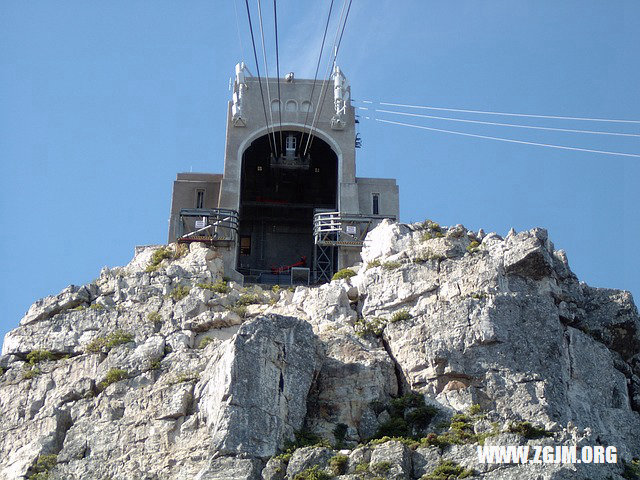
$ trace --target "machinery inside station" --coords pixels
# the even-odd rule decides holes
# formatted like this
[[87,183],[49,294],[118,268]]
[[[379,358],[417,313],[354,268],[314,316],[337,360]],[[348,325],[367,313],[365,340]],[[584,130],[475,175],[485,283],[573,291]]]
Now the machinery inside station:
[[239,250],[237,269],[249,281],[259,281],[263,283],[280,283],[279,274],[290,272],[290,267],[312,267],[314,251],[313,224],[314,213],[321,211],[335,211],[337,207],[338,158],[336,154],[326,142],[316,137],[305,155],[301,154],[308,136],[296,131],[284,131],[275,133],[275,145],[278,156],[272,156],[270,142],[274,143],[274,136],[265,135],[253,141],[243,154],[242,163],[242,178],[240,199]]

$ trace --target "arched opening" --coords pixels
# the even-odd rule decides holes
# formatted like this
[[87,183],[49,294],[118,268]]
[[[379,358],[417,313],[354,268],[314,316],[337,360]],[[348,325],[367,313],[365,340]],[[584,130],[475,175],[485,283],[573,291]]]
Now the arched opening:
[[248,281],[277,282],[270,276],[275,272],[305,259],[306,267],[312,268],[314,251],[313,234],[313,215],[315,209],[337,210],[338,157],[329,144],[316,136],[307,155],[302,159],[302,132],[288,130],[282,132],[282,145],[280,145],[280,132],[276,132],[277,151],[282,154],[277,159],[271,155],[269,139],[267,134],[257,138],[243,152],[242,159],[239,236],[240,244],[237,269]]

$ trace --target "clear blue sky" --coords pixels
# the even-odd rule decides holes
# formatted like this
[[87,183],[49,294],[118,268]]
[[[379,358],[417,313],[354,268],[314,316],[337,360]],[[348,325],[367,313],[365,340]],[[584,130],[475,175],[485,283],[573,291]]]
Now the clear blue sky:
[[[243,57],[237,36],[233,1],[92,0],[41,1],[3,0],[0,4],[0,199],[2,270],[0,296],[0,335],[14,327],[32,302],[72,284],[83,284],[97,277],[102,266],[127,264],[136,245],[165,242],[172,181],[178,171],[222,172],[226,106],[230,94],[227,87],[236,62]],[[430,1],[354,0],[338,61],[351,81],[354,99],[461,108],[556,115],[640,119],[640,2],[633,0]],[[402,221],[433,220],[506,234],[509,228],[547,227],[557,248],[565,249],[574,272],[590,285],[626,289],[640,297],[639,208],[640,159],[548,149],[424,131],[363,120],[360,126],[364,148],[358,151],[358,175],[398,178]],[[298,77],[312,77],[328,1],[279,1],[281,72],[294,71]],[[640,139],[527,130],[422,119],[405,119],[379,114],[383,118],[471,133],[595,149],[640,153]],[[463,118],[639,133],[640,126],[458,115]],[[238,1],[245,60],[254,71],[244,6]],[[273,59],[271,2],[264,1],[270,55]]]

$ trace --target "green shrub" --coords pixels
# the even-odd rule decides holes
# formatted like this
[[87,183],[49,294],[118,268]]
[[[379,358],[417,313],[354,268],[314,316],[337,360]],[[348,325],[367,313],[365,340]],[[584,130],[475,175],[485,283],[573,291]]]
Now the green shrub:
[[189,294],[190,290],[191,289],[187,286],[183,285],[178,285],[169,295],[169,297],[173,299],[174,301],[178,301],[183,299]]
[[104,310],[105,308],[102,304],[96,303],[92,303],[89,308],[93,310],[98,310],[96,311]]
[[523,421],[510,424],[508,428],[508,432],[518,434],[526,438],[531,439],[545,437],[549,437],[553,435],[552,433],[547,431],[543,428],[536,427],[527,421]]
[[474,240],[475,241],[472,241],[466,249],[470,254],[472,254],[476,253],[479,249],[479,242]]
[[219,280],[214,283],[197,283],[197,287],[215,292],[215,293],[224,294],[228,293],[231,290],[227,283],[223,280]]
[[333,457],[329,460],[329,469],[332,475],[336,476],[346,474],[347,465],[349,457],[345,455],[338,454]]
[[413,318],[407,310],[401,310],[396,312],[392,315],[392,316],[390,320],[391,323],[395,323],[395,322],[407,320]]
[[340,423],[333,429],[333,433],[336,444],[335,447],[336,449],[340,449],[344,447],[344,441],[348,430],[348,426],[344,423]]
[[106,389],[109,385],[125,379],[128,377],[128,373],[126,370],[115,368],[111,368],[107,373],[104,379],[98,384],[98,389],[102,390]]
[[183,243],[178,243],[175,249],[175,253],[173,257],[176,259],[181,258],[185,256],[189,253],[189,247],[187,244]]
[[474,292],[469,296],[474,299],[481,300],[485,299],[487,296],[488,295],[484,292]]
[[100,353],[105,349],[108,351],[115,346],[131,342],[133,341],[133,335],[122,330],[117,330],[109,334],[105,337],[98,337],[93,340],[84,348],[87,353]]
[[236,302],[236,306],[246,306],[254,304],[258,304],[262,303],[259,296],[256,294],[244,294],[240,296]]
[[468,478],[474,475],[474,471],[472,470],[466,469],[451,460],[445,460],[440,463],[432,472],[421,477],[421,480],[451,480]]
[[176,374],[174,378],[168,381],[169,385],[175,385],[181,383],[195,381],[199,381],[200,377],[200,373],[191,371],[192,372],[186,371],[188,372],[183,372]]
[[469,407],[468,412],[471,415],[477,415],[482,413],[483,411],[482,407],[478,404],[474,404]]
[[284,447],[286,452],[292,453],[294,451],[299,448],[313,446],[330,447],[329,443],[324,439],[307,428],[302,428],[294,433],[295,439],[294,441],[290,440],[285,440]]
[[280,285],[277,284],[272,286],[271,291],[275,294],[279,294],[282,289]]
[[157,370],[161,368],[161,360],[157,359],[152,361],[149,363],[149,370]]
[[0,376],[4,375],[4,374],[6,371],[6,369],[2,367],[0,367]]
[[627,480],[640,480],[640,461],[638,458],[634,458],[629,462],[625,460],[622,461],[624,469],[621,476]]
[[55,360],[53,353],[47,350],[34,350],[27,354],[26,358],[29,364],[33,366],[43,361],[51,361]]
[[86,305],[82,304],[70,309],[73,311],[81,311],[87,308]]
[[56,467],[57,463],[57,455],[53,454],[49,454],[47,455],[40,455],[37,459],[34,465],[31,467],[29,475],[27,477],[28,480],[46,480],[50,478],[50,472]]
[[292,453],[286,452],[288,453],[283,453],[273,457],[276,460],[280,460],[284,462],[286,465],[289,462],[292,456]]
[[32,379],[41,374],[41,370],[37,367],[31,367],[33,368],[26,369],[23,373],[22,379]]
[[368,472],[369,468],[369,463],[364,462],[357,465],[356,464],[355,471],[357,473],[363,473]]
[[332,276],[332,281],[334,280],[347,279],[352,277],[356,275],[356,273],[354,270],[347,268],[339,270]]
[[150,312],[147,316],[147,320],[153,323],[162,323],[163,320],[162,317],[158,311]]
[[393,270],[394,270],[401,267],[403,265],[399,262],[395,261],[389,261],[382,263],[382,268],[388,271]]
[[377,337],[381,336],[387,322],[387,320],[381,317],[373,317],[369,318],[360,318],[355,322],[354,326],[357,336],[364,337],[368,335],[373,335]]
[[386,461],[382,461],[374,464],[370,466],[370,471],[375,474],[382,475],[383,475],[389,472],[392,466],[390,462]]
[[166,247],[161,247],[153,252],[150,263],[145,270],[147,272],[153,272],[157,271],[161,263],[165,259],[169,259],[173,256],[171,251]]
[[294,480],[331,480],[332,476],[319,468],[318,464],[314,466],[306,469],[299,473],[294,476]]
[[403,439],[410,443],[417,445],[415,442],[418,437],[414,436],[417,432],[426,428],[437,413],[437,409],[431,406],[426,405],[423,395],[415,392],[410,392],[408,394],[392,399],[390,405],[384,408],[389,413],[391,418],[387,421],[380,425],[373,439],[392,438]]
[[214,341],[213,337],[205,337],[200,343],[198,347],[199,349],[203,349],[207,347],[210,344],[214,342]]
[[445,259],[446,257],[440,254],[434,252],[430,250],[427,250],[414,258],[412,262],[419,264],[425,263],[428,261],[440,261]]
[[379,259],[375,259],[367,263],[366,269],[369,269],[381,266],[381,263]]

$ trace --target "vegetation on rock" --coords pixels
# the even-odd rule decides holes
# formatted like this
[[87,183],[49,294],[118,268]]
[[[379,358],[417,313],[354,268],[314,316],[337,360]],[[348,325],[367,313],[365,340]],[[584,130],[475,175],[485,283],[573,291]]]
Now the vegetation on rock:
[[128,377],[128,373],[126,370],[115,368],[111,368],[107,373],[104,379],[98,384],[98,389],[102,390],[106,389],[109,385],[125,379]]
[[133,335],[122,330],[117,330],[109,334],[105,337],[98,337],[93,340],[84,348],[87,353],[99,353],[106,349],[108,351],[114,347],[119,345],[128,343],[133,341]]
[[349,268],[345,268],[345,269],[338,270],[332,277],[332,281],[337,280],[350,278],[356,275],[355,271]]

